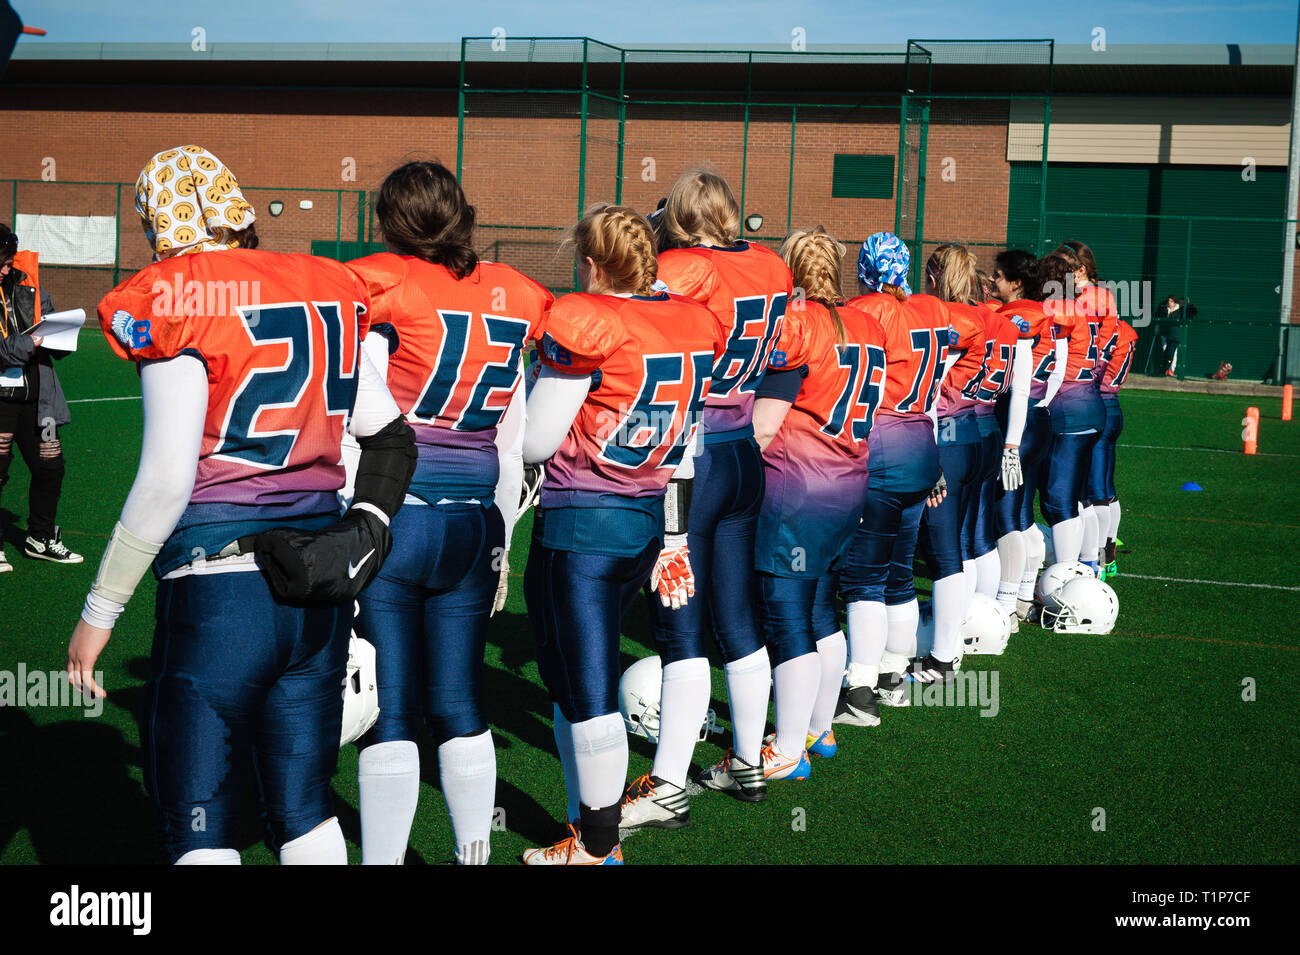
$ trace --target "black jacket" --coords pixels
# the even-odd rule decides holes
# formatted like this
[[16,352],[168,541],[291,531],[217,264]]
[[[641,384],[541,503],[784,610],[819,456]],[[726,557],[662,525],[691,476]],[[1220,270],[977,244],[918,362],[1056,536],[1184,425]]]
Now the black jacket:
[[50,352],[35,346],[31,337],[26,333],[36,322],[36,295],[40,294],[40,314],[51,314],[55,310],[48,293],[21,283],[27,275],[14,267],[2,281],[5,307],[4,328],[9,334],[0,338],[0,372],[16,367],[23,369],[23,382],[15,387],[0,386],[0,400],[38,401],[38,420],[53,419],[56,426],[70,423],[69,410],[60,384],[54,371]]

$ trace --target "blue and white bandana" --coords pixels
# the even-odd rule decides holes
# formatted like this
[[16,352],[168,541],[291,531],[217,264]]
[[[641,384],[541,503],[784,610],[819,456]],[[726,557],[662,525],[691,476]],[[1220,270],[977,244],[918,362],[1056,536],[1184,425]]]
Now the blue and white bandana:
[[894,233],[878,232],[868,237],[864,242],[859,253],[857,266],[858,278],[866,287],[878,291],[883,284],[895,285],[910,293],[907,282],[910,265],[910,250]]

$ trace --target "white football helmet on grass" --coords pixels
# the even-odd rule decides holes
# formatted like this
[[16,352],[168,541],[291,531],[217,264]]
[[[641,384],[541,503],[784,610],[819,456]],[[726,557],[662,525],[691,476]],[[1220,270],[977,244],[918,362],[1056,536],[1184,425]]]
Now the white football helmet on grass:
[[[660,724],[660,708],[662,689],[662,660],[656,655],[638,660],[625,671],[619,682],[619,708],[629,735],[644,737],[654,743],[658,743]],[[700,730],[698,740],[705,741],[710,733],[722,733],[723,729],[717,721],[716,712],[710,707]]]
[[1043,626],[1057,633],[1068,634],[1107,634],[1112,631],[1118,616],[1118,599],[1113,589],[1106,583],[1092,576],[1070,579],[1055,595],[1056,610],[1043,610]]
[[1060,562],[1051,565],[1041,574],[1037,582],[1035,594],[1037,603],[1043,608],[1044,615],[1049,610],[1054,611],[1060,608],[1056,602],[1056,596],[1066,583],[1073,579],[1083,577],[1095,577],[1090,568],[1079,562]]
[[1009,641],[1010,633],[1010,619],[997,604],[994,599],[984,594],[977,593],[972,596],[966,616],[961,625],[960,630],[965,654],[999,655],[1004,651]]

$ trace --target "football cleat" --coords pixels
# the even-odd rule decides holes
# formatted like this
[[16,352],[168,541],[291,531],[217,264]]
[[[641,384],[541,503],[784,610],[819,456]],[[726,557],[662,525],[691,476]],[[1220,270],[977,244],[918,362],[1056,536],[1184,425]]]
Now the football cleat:
[[948,662],[938,661],[932,654],[928,654],[923,658],[917,660],[910,672],[913,681],[921,683],[950,683],[955,679],[956,661]]
[[63,543],[61,539],[61,528],[56,526],[52,538],[39,538],[29,535],[24,544],[24,554],[29,558],[40,559],[62,564],[80,564],[83,560],[83,556],[70,551]]
[[765,768],[762,762],[757,765],[750,765],[730,750],[721,762],[703,772],[698,778],[698,782],[707,788],[728,793],[745,802],[761,802],[767,798],[767,789]]
[[796,757],[790,757],[778,750],[774,741],[764,746],[762,750],[763,770],[766,780],[804,780],[811,777],[811,764],[806,749]]
[[525,865],[623,865],[624,861],[620,845],[616,844],[608,855],[598,856],[590,854],[582,844],[576,827],[570,822],[569,827],[570,835],[550,847],[531,849],[524,852],[521,858]]
[[645,827],[668,829],[680,829],[689,825],[689,802],[686,790],[656,776],[645,774],[633,781],[626,789],[621,805],[620,830],[633,830]]
[[832,723],[868,727],[878,726],[880,722],[877,690],[869,686],[855,686],[842,689]]
[[10,572],[13,570],[13,566],[8,560],[5,554],[2,546],[0,546],[0,573]]
[[899,708],[910,706],[910,699],[908,691],[908,682],[904,674],[891,672],[889,673],[881,673],[877,691],[877,702],[881,705]]
[[821,758],[830,758],[835,756],[837,752],[837,743],[832,730],[828,730],[815,738],[812,734],[808,734],[806,742],[806,748],[810,756],[817,756]]

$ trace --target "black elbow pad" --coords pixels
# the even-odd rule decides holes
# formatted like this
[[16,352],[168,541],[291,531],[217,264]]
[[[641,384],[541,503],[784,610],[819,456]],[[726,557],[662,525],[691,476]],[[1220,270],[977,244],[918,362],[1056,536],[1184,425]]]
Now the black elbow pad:
[[375,434],[357,439],[361,450],[354,486],[353,507],[361,503],[367,503],[380,509],[391,519],[400,508],[405,498],[418,459],[414,431],[401,417],[395,419]]

